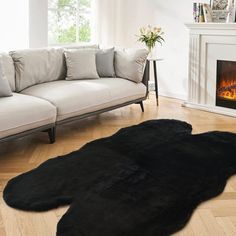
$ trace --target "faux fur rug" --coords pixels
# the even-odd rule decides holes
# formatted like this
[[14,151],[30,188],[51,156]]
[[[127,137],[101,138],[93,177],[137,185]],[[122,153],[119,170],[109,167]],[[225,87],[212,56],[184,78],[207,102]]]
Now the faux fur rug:
[[161,236],[170,235],[183,228],[190,218],[195,208],[202,202],[221,194],[229,177],[236,173],[236,134],[224,132],[212,132],[195,135],[191,134],[192,126],[184,122],[173,120],[153,120],[131,127],[123,129],[111,137],[97,140],[86,145],[79,150],[68,155],[49,160],[30,172],[21,175],[9,181],[4,191],[4,199],[9,206],[28,211],[46,211],[64,205],[70,204],[70,208],[57,225],[57,236]]

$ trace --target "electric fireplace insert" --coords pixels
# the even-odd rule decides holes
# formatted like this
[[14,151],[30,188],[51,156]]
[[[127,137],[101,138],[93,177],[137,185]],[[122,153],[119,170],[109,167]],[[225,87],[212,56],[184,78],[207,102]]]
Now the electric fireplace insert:
[[217,75],[216,96],[216,105],[222,107],[234,109],[236,109],[236,61],[228,61],[218,60],[217,63]]

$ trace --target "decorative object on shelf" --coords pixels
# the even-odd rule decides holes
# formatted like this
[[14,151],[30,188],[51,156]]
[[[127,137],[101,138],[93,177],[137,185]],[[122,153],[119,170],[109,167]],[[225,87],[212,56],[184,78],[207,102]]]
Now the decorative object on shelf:
[[229,12],[227,22],[231,23],[236,22],[236,7],[235,0],[231,0],[229,7]]
[[154,27],[154,28],[150,25],[147,26],[149,27],[144,27],[140,28],[140,33],[141,34],[137,35],[139,43],[140,42],[145,43],[146,46],[149,52],[149,56],[151,57],[155,56],[153,54],[153,50],[155,47],[158,42],[159,44],[160,42],[161,46],[164,41],[164,39],[163,37],[164,33],[160,27]]
[[235,14],[236,10],[235,5],[235,0],[212,0],[211,3],[212,10],[213,14],[213,22],[222,23],[231,23],[235,22]]
[[202,3],[193,3],[193,12],[194,22],[197,23],[201,23],[205,22],[207,23],[211,22],[220,23],[232,23],[236,22],[236,11],[235,0],[210,0],[210,4]]
[[231,0],[212,0],[211,3],[212,10],[222,10],[220,11],[224,10],[228,10],[229,6]]
[[229,12],[230,11],[224,10],[213,10],[213,22],[220,23],[226,23],[228,18]]

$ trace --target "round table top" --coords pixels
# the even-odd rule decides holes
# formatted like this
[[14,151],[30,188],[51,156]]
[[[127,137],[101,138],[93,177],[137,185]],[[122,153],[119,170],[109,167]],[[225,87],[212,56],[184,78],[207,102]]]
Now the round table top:
[[161,58],[147,58],[148,61],[163,61],[165,59]]

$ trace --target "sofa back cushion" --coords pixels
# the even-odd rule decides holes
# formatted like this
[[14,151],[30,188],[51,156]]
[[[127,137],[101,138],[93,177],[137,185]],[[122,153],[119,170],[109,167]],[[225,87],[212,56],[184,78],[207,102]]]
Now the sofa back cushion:
[[14,92],[16,90],[15,83],[15,70],[14,63],[10,55],[6,53],[1,53],[0,55],[2,62],[2,66],[4,71],[4,75],[5,77],[8,81],[10,85],[12,91]]
[[3,65],[2,56],[0,56],[0,98],[3,97],[7,97],[12,96],[12,93],[8,80],[6,79],[5,72]]
[[124,49],[122,50],[117,50],[115,53],[115,66],[116,76],[122,78],[138,83],[142,82],[143,77],[147,58],[148,56],[148,51],[145,49]]
[[9,52],[13,60],[15,65],[16,77],[16,91],[19,92],[23,90],[28,87],[38,84],[64,79],[66,74],[66,68],[64,56],[64,50],[61,48],[56,49],[52,48],[50,49],[31,49],[15,51]]

